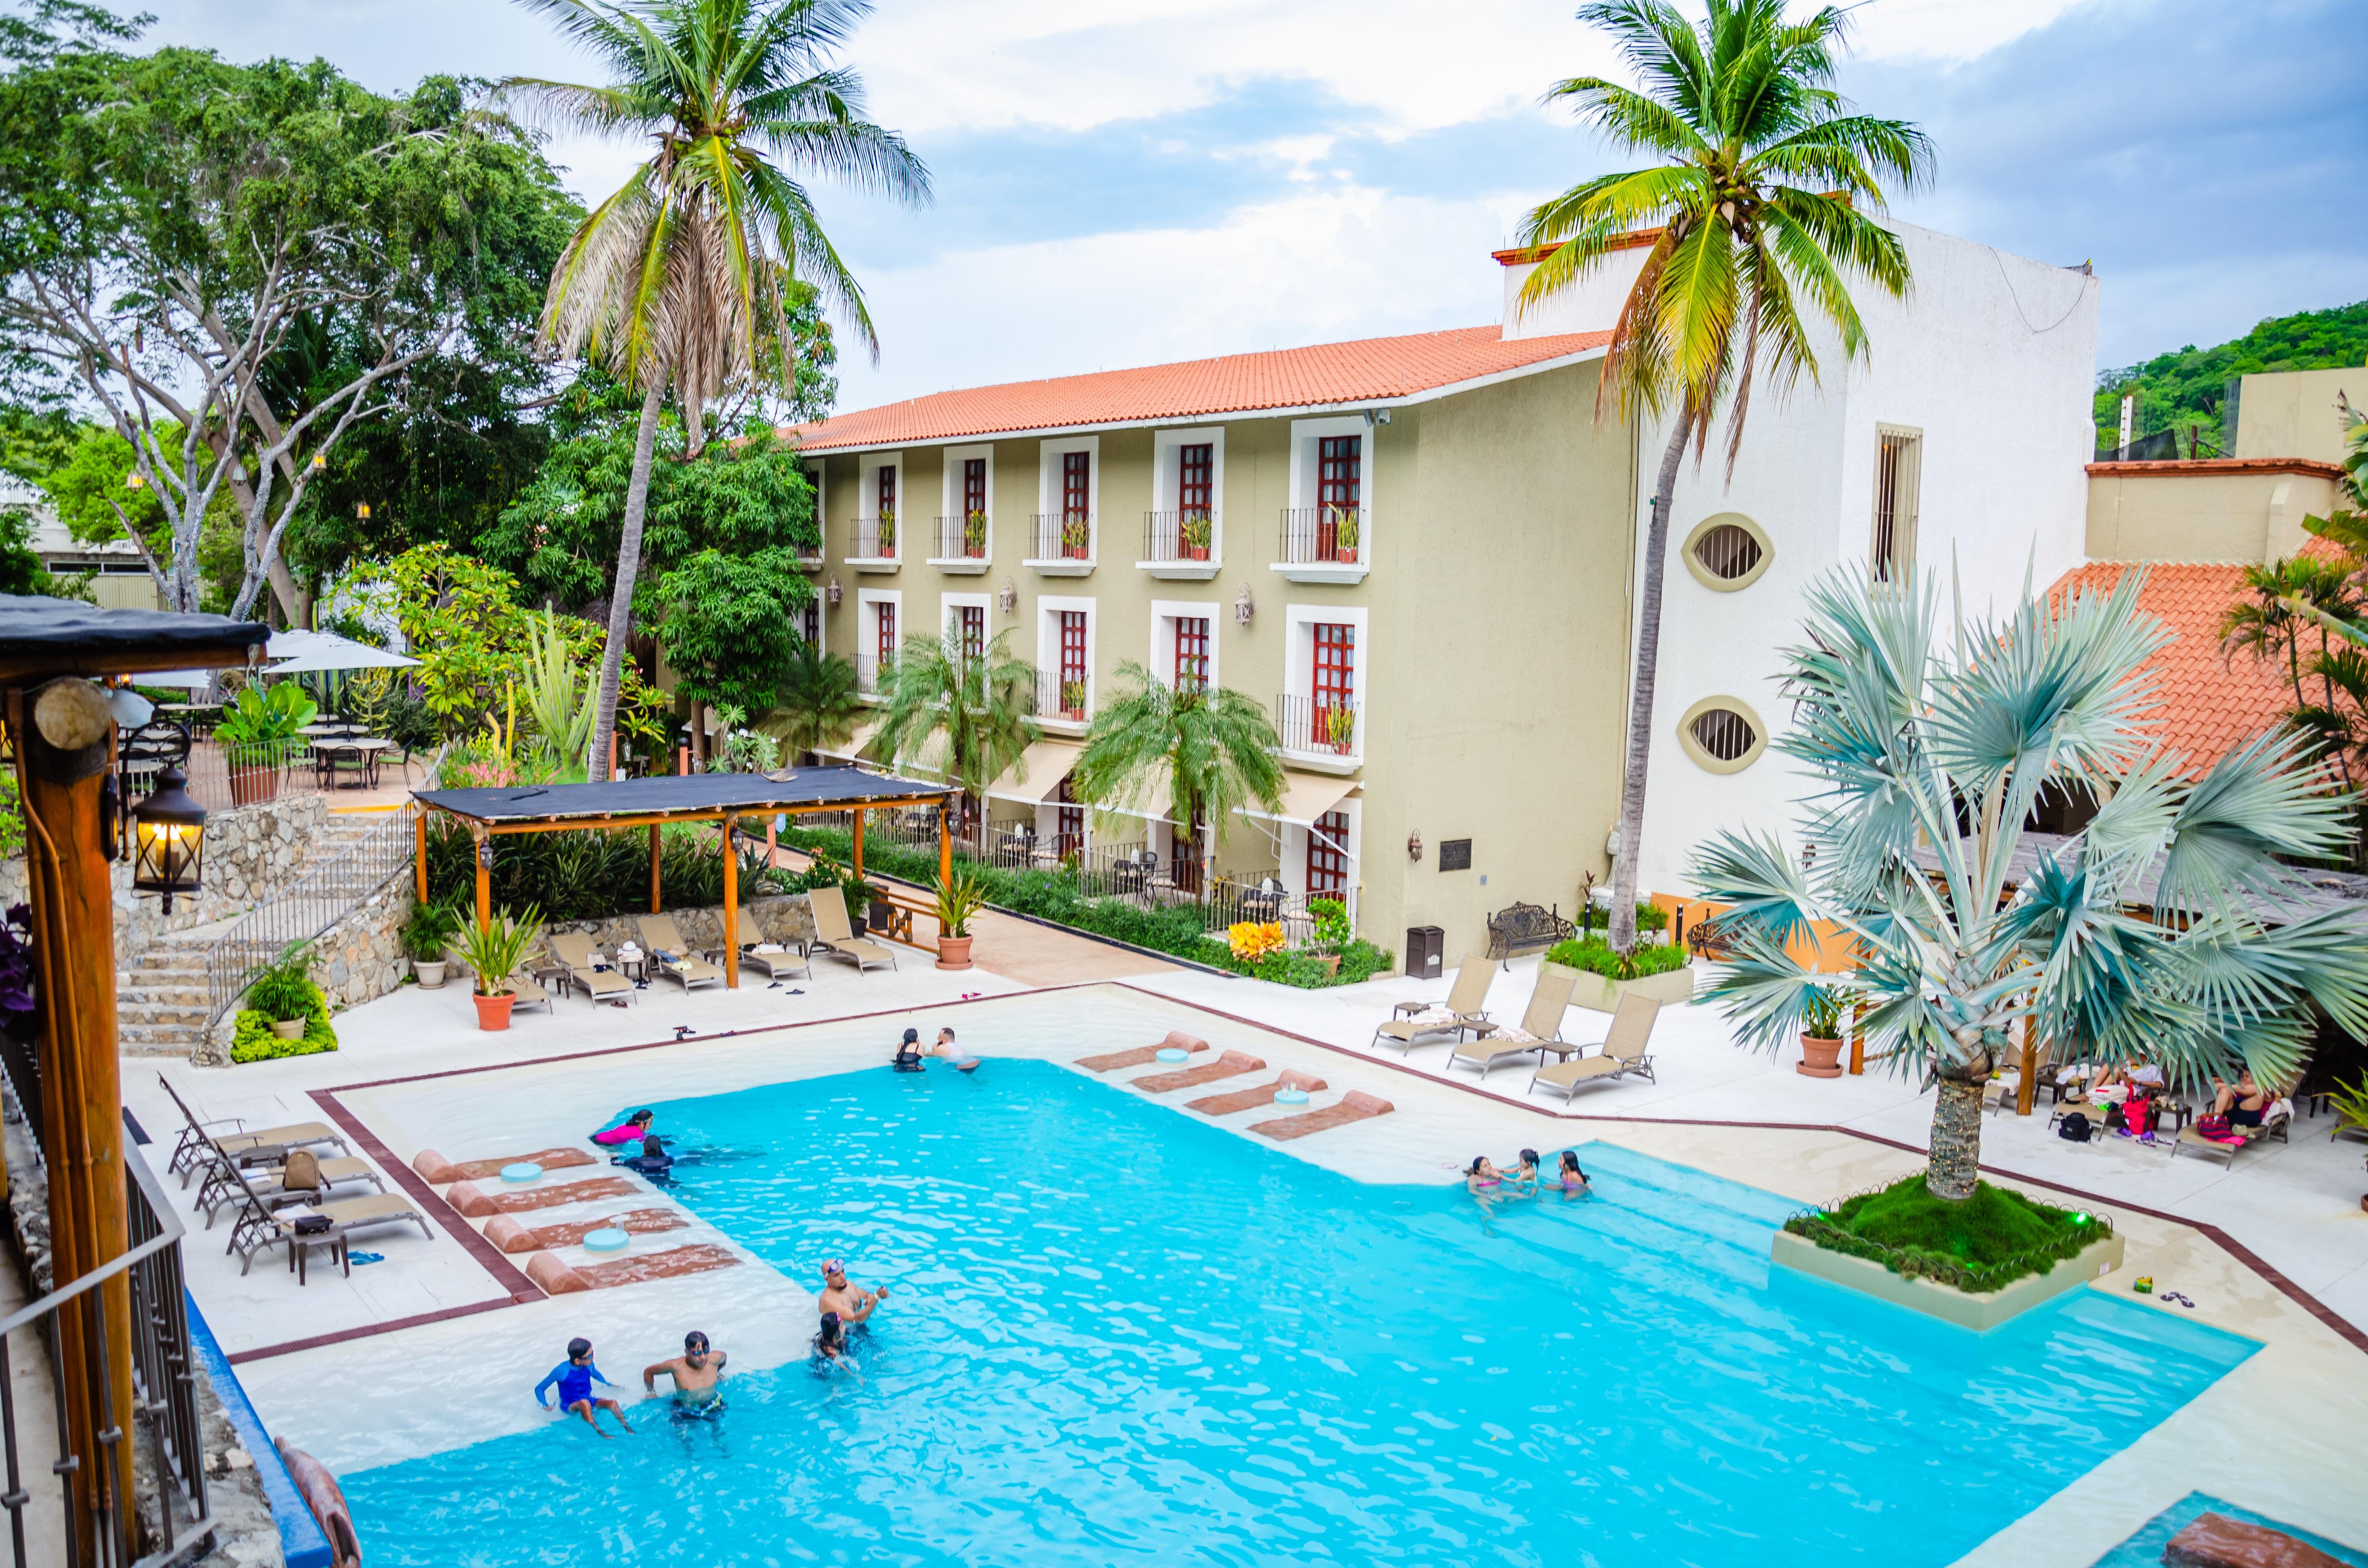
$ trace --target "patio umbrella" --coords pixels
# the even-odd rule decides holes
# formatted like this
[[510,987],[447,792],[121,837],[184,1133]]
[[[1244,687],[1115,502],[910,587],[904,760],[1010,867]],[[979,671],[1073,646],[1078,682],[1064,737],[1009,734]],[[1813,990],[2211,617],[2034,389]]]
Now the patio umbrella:
[[[263,673],[276,675],[416,666],[416,659],[329,633],[313,632],[275,632],[268,651],[277,662],[268,665]],[[284,641],[291,656],[281,659]]]

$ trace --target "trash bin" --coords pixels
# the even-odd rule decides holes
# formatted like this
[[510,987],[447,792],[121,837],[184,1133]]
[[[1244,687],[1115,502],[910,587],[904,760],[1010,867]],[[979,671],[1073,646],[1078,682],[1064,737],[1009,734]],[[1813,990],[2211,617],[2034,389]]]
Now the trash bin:
[[1406,934],[1405,972],[1409,978],[1438,979],[1443,974],[1443,928],[1436,926],[1408,927]]

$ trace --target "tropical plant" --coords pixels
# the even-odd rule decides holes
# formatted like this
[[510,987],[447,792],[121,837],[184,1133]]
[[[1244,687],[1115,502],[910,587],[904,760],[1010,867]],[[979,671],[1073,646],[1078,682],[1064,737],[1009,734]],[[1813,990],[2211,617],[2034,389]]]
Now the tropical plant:
[[1283,948],[1285,941],[1283,927],[1280,922],[1239,922],[1228,927],[1227,937],[1229,950],[1235,958],[1248,963],[1255,963]]
[[322,994],[312,979],[313,956],[308,942],[297,941],[287,944],[270,964],[262,969],[249,983],[246,995],[246,1008],[261,1013],[270,1022],[289,1022],[308,1017]]
[[1802,1033],[1814,1039],[1829,1040],[1839,1039],[1842,1019],[1849,1006],[1847,991],[1838,985],[1821,984],[1805,988],[1802,994]]
[[790,752],[801,757],[846,744],[865,709],[854,664],[842,655],[829,654],[802,641],[788,665],[779,695],[780,704],[768,722]]
[[964,524],[964,546],[966,554],[975,556],[984,555],[987,532],[987,519],[985,512],[972,511],[967,515]]
[[1334,506],[1331,510],[1335,551],[1340,560],[1352,560],[1360,543],[1359,514],[1355,508]]
[[[900,654],[879,676],[885,702],[877,736],[889,755],[901,760],[922,759],[980,804],[974,831],[983,847],[986,830],[985,793],[988,785],[1019,764],[1027,748],[1042,736],[1033,718],[1033,669],[1009,653],[1005,631],[974,653],[962,650],[955,637],[908,637]],[[938,758],[928,756],[932,740],[940,737]]]
[[392,727],[394,705],[394,672],[392,668],[377,667],[354,672],[345,682],[340,695],[343,716],[360,726],[366,733],[385,737]]
[[970,937],[969,920],[985,905],[988,897],[983,878],[973,869],[958,866],[950,877],[932,880],[938,918],[944,936],[958,938]]
[[1352,748],[1357,711],[1348,704],[1338,704],[1323,710],[1323,739],[1334,751],[1345,754]]
[[432,899],[417,903],[399,931],[399,939],[407,955],[416,962],[434,962],[445,960],[447,948],[459,934],[461,920],[449,903]]
[[1209,548],[1212,535],[1212,521],[1207,514],[1188,514],[1180,522],[1180,538],[1184,548],[1203,552]]
[[1727,474],[1734,472],[1755,379],[1784,393],[1804,375],[1819,382],[1813,322],[1832,330],[1845,361],[1868,358],[1868,336],[1848,289],[1852,275],[1897,298],[1909,290],[1909,263],[1899,237],[1878,222],[1888,187],[1913,188],[1930,176],[1931,148],[1914,124],[1858,115],[1830,86],[1849,29],[1849,8],[1829,6],[1789,22],[1783,0],[1708,0],[1706,19],[1695,29],[1668,0],[1611,0],[1581,7],[1578,18],[1609,32],[1643,91],[1598,76],[1571,77],[1549,88],[1547,102],[1565,101],[1617,148],[1656,155],[1656,165],[1588,178],[1530,211],[1519,243],[1545,250],[1518,296],[1524,312],[1593,276],[1643,235],[1652,240],[1613,328],[1598,387],[1597,413],[1668,423],[1646,533],[1613,881],[1611,944],[1631,949],[1670,516],[1679,467],[1691,443],[1701,461],[1722,403],[1727,403]]
[[1308,901],[1308,910],[1313,921],[1313,941],[1319,949],[1335,951],[1354,937],[1354,928],[1344,903],[1336,899],[1315,898]]
[[928,197],[928,172],[897,135],[862,119],[862,86],[855,72],[827,63],[870,8],[864,0],[519,0],[604,61],[611,79],[602,86],[511,77],[500,90],[568,129],[655,140],[656,152],[585,220],[550,280],[542,339],[599,362],[643,394],[623,517],[591,750],[595,777],[605,778],[633,599],[658,417],[669,385],[678,398],[691,458],[702,451],[705,403],[739,384],[785,381],[791,287],[802,279],[837,308],[876,356],[877,341],[860,288],[827,240],[806,190],[783,167],[803,165],[860,188],[916,201]]
[[539,618],[529,617],[525,628],[526,651],[519,665],[520,684],[532,733],[528,744],[539,777],[553,781],[579,782],[588,778],[587,753],[595,716],[596,675],[591,670],[579,670],[567,640],[561,634],[554,614],[546,608]]
[[1060,683],[1059,699],[1062,710],[1066,713],[1082,713],[1087,705],[1087,684],[1081,680],[1066,680]]
[[877,521],[877,550],[882,558],[894,557],[896,541],[896,517],[893,508],[882,507]]
[[781,742],[775,736],[746,728],[746,715],[737,708],[721,705],[716,710],[720,734],[714,754],[710,757],[707,771],[713,773],[772,773],[780,767]]
[[[2197,778],[2151,742],[2146,661],[2169,640],[2160,624],[2136,613],[2145,572],[2128,571],[2112,592],[2024,603],[2007,619],[1938,626],[1936,585],[1907,593],[1851,568],[1813,585],[1805,642],[1787,654],[1795,729],[1776,744],[1824,786],[1793,854],[1776,837],[1722,834],[1696,854],[1692,878],[1703,897],[1733,906],[1713,924],[1726,960],[1710,992],[1749,1041],[1775,1050],[1800,1029],[1811,993],[1834,984],[1787,949],[1820,923],[1850,937],[1860,965],[1850,982],[1872,1055],[1937,1086],[1927,1185],[1937,1198],[1959,1202],[1976,1190],[1982,1085],[2018,1028],[2066,1062],[2154,1062],[2182,1085],[2249,1069],[2270,1085],[2294,1083],[2310,1039],[2313,1001],[2351,1034],[2368,1032],[2368,945],[2343,911],[2307,912],[2279,857],[2320,858],[2343,845],[2350,806],[2291,734],[2270,733],[2226,754]],[[2059,847],[2025,852],[2026,822],[2047,789],[2091,793],[2102,801],[2095,818]]]
[[2368,1130],[2368,1076],[2348,1086],[2338,1084],[2329,1086],[2327,1098],[2339,1118],[2340,1129]]
[[246,745],[291,741],[318,716],[317,703],[292,679],[282,679],[267,686],[248,685],[225,710],[216,727],[215,738],[227,744]]
[[484,926],[470,923],[462,931],[456,949],[474,975],[474,994],[489,997],[510,994],[508,983],[535,938],[542,920],[541,910],[530,905],[521,916],[513,917],[507,906],[494,912]]
[[1105,701],[1095,716],[1071,775],[1072,795],[1108,812],[1144,806],[1164,793],[1181,843],[1195,822],[1212,824],[1217,845],[1224,842],[1231,814],[1254,801],[1271,811],[1280,810],[1284,778],[1278,737],[1261,704],[1229,688],[1192,686],[1174,689],[1141,665],[1127,660],[1117,667],[1121,694]]

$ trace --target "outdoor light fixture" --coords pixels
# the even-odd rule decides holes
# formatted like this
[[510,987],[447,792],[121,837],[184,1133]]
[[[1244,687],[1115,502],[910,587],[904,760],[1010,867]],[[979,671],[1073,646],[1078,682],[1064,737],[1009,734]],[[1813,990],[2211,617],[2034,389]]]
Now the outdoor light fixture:
[[310,467],[315,472],[324,472],[327,465],[324,452],[316,451],[313,456],[310,462]]
[[1250,624],[1254,612],[1254,604],[1248,585],[1245,582],[1235,605],[1236,622],[1242,625]]
[[1011,580],[1008,576],[1001,586],[998,597],[1000,608],[1005,615],[1016,614],[1018,597],[1016,587]]
[[1406,846],[1410,859],[1417,863],[1422,859],[1423,847],[1419,833],[1418,830],[1410,832]]
[[357,504],[355,510],[355,517],[359,520],[368,520],[371,515],[370,507],[367,502],[361,502]]
[[825,591],[826,601],[833,607],[839,605],[843,597],[843,587],[835,574],[828,580]]
[[206,812],[186,790],[186,777],[178,767],[168,765],[160,774],[157,788],[131,811],[135,832],[135,858],[131,885],[134,892],[160,893],[163,913],[171,914],[175,894],[188,895],[200,892],[200,867]]
[[144,488],[144,481],[138,472],[134,472],[127,474],[125,482],[125,489],[135,491]]

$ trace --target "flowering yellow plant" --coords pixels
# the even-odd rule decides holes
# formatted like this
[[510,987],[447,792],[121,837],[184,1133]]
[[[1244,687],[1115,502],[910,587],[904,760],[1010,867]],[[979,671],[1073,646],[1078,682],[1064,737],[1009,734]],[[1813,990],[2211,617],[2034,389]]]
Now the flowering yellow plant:
[[1281,923],[1242,922],[1231,926],[1228,930],[1229,945],[1234,957],[1252,963],[1282,947],[1285,939]]

